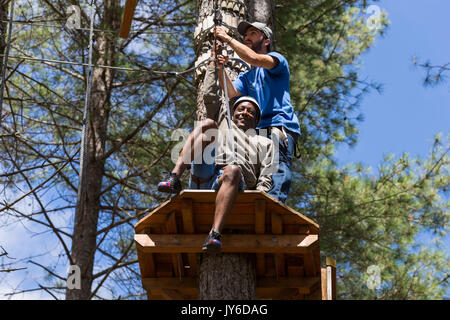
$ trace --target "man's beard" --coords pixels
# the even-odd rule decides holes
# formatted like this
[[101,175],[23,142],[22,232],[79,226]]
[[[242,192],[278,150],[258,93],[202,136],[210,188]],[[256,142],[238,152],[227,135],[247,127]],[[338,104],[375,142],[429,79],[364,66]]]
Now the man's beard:
[[255,44],[252,43],[252,47],[251,47],[253,51],[257,52],[257,53],[261,51],[263,43],[265,39],[262,39],[262,40]]

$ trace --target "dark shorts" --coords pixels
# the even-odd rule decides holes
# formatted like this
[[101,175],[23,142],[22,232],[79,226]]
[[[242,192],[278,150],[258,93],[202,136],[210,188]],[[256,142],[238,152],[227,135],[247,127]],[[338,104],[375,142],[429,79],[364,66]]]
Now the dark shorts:
[[[191,168],[191,174],[203,180],[209,178],[208,180],[199,184],[194,180],[190,176],[189,183],[189,189],[218,190],[220,189],[219,179],[223,173],[224,169],[220,169],[214,164],[209,164],[203,163],[199,164],[195,164],[192,161]],[[239,192],[245,190],[245,185],[243,175],[238,187]]]

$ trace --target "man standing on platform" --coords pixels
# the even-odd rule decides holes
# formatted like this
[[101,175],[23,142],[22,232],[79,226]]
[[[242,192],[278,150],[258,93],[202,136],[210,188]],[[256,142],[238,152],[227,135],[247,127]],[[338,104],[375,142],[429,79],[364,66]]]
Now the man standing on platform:
[[[267,129],[269,139],[272,134],[277,136],[280,143],[279,148],[279,163],[278,172],[272,176],[273,184],[269,194],[284,203],[287,198],[292,179],[291,167],[293,154],[300,134],[300,128],[298,119],[291,104],[289,79],[290,75],[288,63],[285,57],[279,53],[272,51],[272,41],[273,37],[272,30],[265,24],[258,22],[251,23],[243,21],[238,24],[238,31],[244,38],[244,44],[228,35],[225,28],[220,26],[213,29],[215,37],[226,43],[237,53],[240,58],[252,66],[251,70],[240,74],[233,83],[227,75],[226,79],[229,98],[241,96],[252,96],[259,104],[262,112],[261,119],[258,129]],[[219,56],[219,68],[227,61],[227,57]],[[223,74],[221,69],[218,74]],[[221,80],[222,89],[223,84]]]

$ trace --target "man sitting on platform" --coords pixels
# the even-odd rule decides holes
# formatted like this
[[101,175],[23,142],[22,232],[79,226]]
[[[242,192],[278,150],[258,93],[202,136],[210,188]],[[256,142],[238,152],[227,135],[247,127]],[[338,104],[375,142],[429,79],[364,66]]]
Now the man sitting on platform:
[[[206,71],[202,92],[207,112],[207,119],[201,122],[188,137],[179,156],[174,168],[167,179],[159,183],[158,190],[163,192],[178,193],[181,189],[181,184],[179,179],[184,171],[191,165],[190,189],[207,189],[218,190],[216,201],[214,220],[211,230],[203,246],[203,250],[208,253],[219,253],[221,249],[221,231],[226,217],[230,212],[239,191],[246,189],[255,189],[267,192],[272,188],[272,174],[277,172],[277,166],[275,144],[269,139],[257,134],[255,129],[261,119],[261,110],[256,100],[248,96],[243,96],[237,99],[229,109],[232,116],[232,134],[229,128],[227,118],[227,108],[222,105],[219,95],[219,88],[215,64],[212,60]],[[195,150],[202,150],[200,159],[196,155]],[[232,138],[230,142],[230,133]]]

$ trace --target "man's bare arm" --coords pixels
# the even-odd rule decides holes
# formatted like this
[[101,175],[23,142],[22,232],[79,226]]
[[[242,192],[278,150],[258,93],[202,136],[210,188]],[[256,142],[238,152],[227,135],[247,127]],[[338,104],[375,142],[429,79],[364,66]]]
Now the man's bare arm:
[[277,61],[271,56],[267,54],[259,54],[254,51],[250,48],[233,38],[228,35],[225,28],[220,26],[215,28],[215,36],[219,39],[227,43],[238,55],[241,59],[250,64],[257,67],[261,67],[267,69],[271,69],[277,66]]
[[[216,57],[217,59],[218,70],[219,82],[221,89],[224,90],[223,68],[224,64],[228,62],[228,57],[219,54],[222,50],[222,45],[218,44],[216,48],[217,52],[211,54],[212,58]],[[225,77],[227,85],[227,91],[229,99],[231,99],[237,96],[241,96],[242,94],[236,89],[227,72],[225,70]]]

